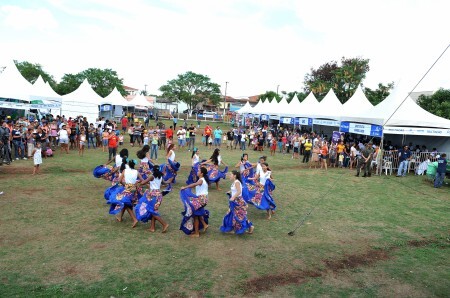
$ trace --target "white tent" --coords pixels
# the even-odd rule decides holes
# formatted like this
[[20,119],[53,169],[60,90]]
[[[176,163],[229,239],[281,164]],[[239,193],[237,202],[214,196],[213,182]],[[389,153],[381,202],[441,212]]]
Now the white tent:
[[44,81],[40,75],[39,75],[38,79],[34,82],[31,93],[30,94],[30,100],[41,100],[49,102],[56,102],[61,103],[62,99],[62,96],[61,96],[55,92],[49,84]]
[[257,104],[253,107],[251,112],[249,113],[256,115],[257,115],[261,114],[262,106],[263,108],[264,102],[261,100],[259,100]]
[[13,99],[17,99],[25,101],[30,101],[30,95],[32,92],[32,84],[23,77],[12,60],[6,67],[0,75],[0,98]]
[[295,115],[295,113],[301,109],[301,103],[296,95],[294,95],[294,96],[290,103],[289,103],[287,111],[286,116],[290,116]]
[[369,110],[373,108],[373,106],[369,101],[363,92],[361,87],[358,87],[353,95],[343,106],[343,110],[341,120],[344,121],[348,121],[352,116],[356,112],[364,112]]
[[132,104],[136,107],[139,108],[146,108],[146,109],[153,106],[147,99],[145,96],[141,95],[137,95],[129,102]]
[[253,108],[251,106],[248,101],[247,101],[245,105],[243,107],[236,111],[236,113],[240,114],[251,113],[252,113]]
[[288,116],[295,117],[300,117],[317,118],[317,116],[320,116],[319,109],[319,103],[312,92],[310,92],[306,98],[300,103],[300,109],[292,113],[292,115],[288,115]]
[[61,114],[67,117],[76,117],[81,115],[87,118],[90,123],[94,123],[98,117],[99,113],[99,106],[104,99],[96,93],[91,87],[86,78],[81,85],[73,92],[63,96],[61,110]]
[[133,104],[124,98],[117,89],[116,86],[109,95],[104,98],[104,100],[106,100],[110,102],[110,104],[117,106],[133,106]]
[[318,107],[316,116],[313,118],[331,119],[336,120],[340,120],[340,118],[342,114],[343,105],[342,104],[337,97],[334,92],[332,88],[329,91],[319,104]]
[[268,112],[267,110],[267,114],[272,115],[285,116],[283,115],[289,114],[289,104],[286,99],[284,96],[277,104],[275,98],[274,100],[276,104],[272,106],[273,105],[270,106]]

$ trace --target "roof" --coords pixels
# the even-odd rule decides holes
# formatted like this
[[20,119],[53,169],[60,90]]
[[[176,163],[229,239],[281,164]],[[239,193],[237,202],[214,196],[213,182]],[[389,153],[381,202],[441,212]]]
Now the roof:
[[430,96],[434,94],[436,92],[432,91],[418,91],[416,92],[411,92],[410,97],[415,101],[413,102],[417,102],[417,101],[420,96],[421,95]]
[[132,87],[126,86],[124,84],[123,88],[127,91],[137,91],[140,90]]

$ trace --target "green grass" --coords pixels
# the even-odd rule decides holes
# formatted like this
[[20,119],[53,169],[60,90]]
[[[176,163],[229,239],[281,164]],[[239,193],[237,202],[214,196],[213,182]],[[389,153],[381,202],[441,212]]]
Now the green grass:
[[[449,247],[449,186],[435,189],[421,177],[396,178],[392,176],[373,177],[368,179],[354,177],[354,172],[342,169],[316,170],[307,168],[286,154],[267,159],[274,173],[276,188],[274,195],[279,209],[270,222],[265,219],[265,213],[250,206],[248,216],[256,227],[253,235],[222,235],[219,230],[223,216],[228,208],[225,193],[231,185],[229,181],[221,181],[222,192],[210,188],[211,225],[208,233],[197,239],[191,239],[178,230],[182,206],[177,193],[189,174],[190,152],[177,152],[177,158],[182,164],[174,191],[164,198],[160,211],[170,225],[169,232],[161,235],[159,225],[155,234],[149,233],[147,224],[140,224],[133,230],[127,214],[123,223],[117,223],[109,213],[102,194],[108,183],[92,176],[92,168],[107,161],[107,153],[90,149],[81,158],[72,150],[68,156],[57,152],[54,158],[43,160],[42,175],[32,176],[32,161],[20,161],[0,167],[0,203],[3,211],[0,220],[0,297],[38,296],[101,297],[212,297],[249,295],[254,296],[379,296],[444,297],[450,292]],[[352,255],[359,255],[375,250],[389,250],[389,258],[353,268],[333,271],[325,265],[325,260],[340,260]],[[307,271],[320,273],[319,277],[306,277],[296,282],[276,282],[277,278]],[[238,161],[242,152],[221,150],[225,163],[233,165]],[[250,285],[265,281],[274,281],[267,291],[248,291]],[[292,237],[288,235],[300,218],[315,206],[313,212]],[[417,247],[409,245],[407,241],[427,239],[433,242]],[[213,151],[200,146],[202,157],[208,158]],[[249,151],[251,161],[255,162],[259,154]],[[133,157],[138,148],[129,148]]]

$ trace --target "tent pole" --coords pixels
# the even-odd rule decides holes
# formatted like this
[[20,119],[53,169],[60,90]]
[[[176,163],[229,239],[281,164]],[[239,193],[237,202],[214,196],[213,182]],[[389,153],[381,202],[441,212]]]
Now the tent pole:
[[382,134],[381,139],[379,150],[377,156],[377,169],[376,174],[380,176],[381,176],[382,172],[383,163],[384,157],[383,159],[384,149],[384,134]]

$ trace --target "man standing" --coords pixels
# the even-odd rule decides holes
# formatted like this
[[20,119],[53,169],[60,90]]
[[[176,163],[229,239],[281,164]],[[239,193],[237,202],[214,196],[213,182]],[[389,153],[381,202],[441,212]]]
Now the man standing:
[[123,116],[121,120],[121,124],[122,130],[124,134],[127,132],[128,120],[129,119],[125,116]]
[[408,170],[408,165],[409,161],[411,158],[411,153],[408,146],[404,146],[403,149],[404,150],[399,150],[399,166],[398,170],[397,177],[405,177]]
[[176,116],[172,116],[173,120],[173,129],[176,130],[177,122],[178,120]]
[[209,125],[208,123],[205,127],[204,131],[204,135],[206,140],[205,145],[208,146],[209,140],[210,137],[211,139],[212,129]]
[[214,131],[214,144],[216,148],[221,146],[222,137],[223,133],[219,126],[217,126],[217,127]]
[[[367,157],[367,155],[362,154],[364,153],[366,149],[364,145],[365,144],[361,144],[360,148],[362,148],[361,150],[361,154],[358,156],[357,161],[357,173],[355,176],[358,178],[362,168],[365,172],[365,166],[366,160],[365,156]],[[364,176],[365,177],[366,177],[365,173]],[[365,153],[367,154],[367,152]]]
[[166,148],[166,131],[165,126],[163,123],[159,131],[159,149],[162,149],[164,146],[164,151]]
[[0,128],[0,145],[4,147],[5,150],[3,152],[5,153],[3,157],[3,160],[0,160],[0,164],[5,163],[9,165],[11,163],[11,159],[10,152],[11,154],[10,143],[10,138],[11,132],[7,124],[6,120],[4,120],[1,127]]
[[196,129],[193,123],[191,123],[191,124],[188,131],[189,137],[190,135],[189,141],[189,143],[188,147],[190,151],[192,147],[192,151],[195,147],[195,141],[196,133]]
[[365,169],[363,178],[364,177],[371,177],[371,169],[374,151],[372,142],[369,142],[365,148],[362,153],[362,156],[365,160]]
[[177,132],[178,144],[180,151],[185,145],[186,130],[181,126],[180,126]]
[[438,164],[437,170],[434,182],[434,186],[435,188],[439,188],[442,186],[445,176],[447,164],[446,155],[444,152],[437,160]]
[[110,160],[114,157],[116,156],[117,152],[118,142],[118,138],[114,132],[110,132],[110,134],[108,138],[108,160]]
[[167,140],[173,139],[173,132],[172,128],[174,127],[170,126],[169,129],[166,130],[166,136]]
[[233,145],[234,135],[232,129],[230,128],[228,132],[226,133],[227,137],[227,150],[229,147],[231,151],[233,149]]

